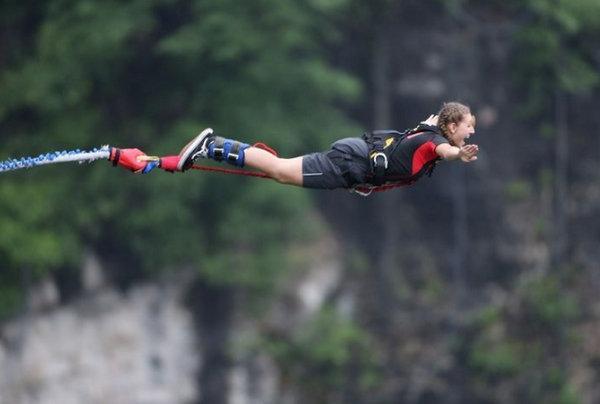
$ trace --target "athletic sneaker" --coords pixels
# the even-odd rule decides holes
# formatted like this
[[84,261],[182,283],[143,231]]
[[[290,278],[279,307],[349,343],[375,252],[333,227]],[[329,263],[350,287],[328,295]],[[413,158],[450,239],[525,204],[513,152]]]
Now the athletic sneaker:
[[184,171],[190,168],[196,158],[208,158],[208,146],[214,138],[213,131],[211,128],[207,128],[190,141],[185,147],[183,147],[179,154],[179,161],[176,168],[180,171]]

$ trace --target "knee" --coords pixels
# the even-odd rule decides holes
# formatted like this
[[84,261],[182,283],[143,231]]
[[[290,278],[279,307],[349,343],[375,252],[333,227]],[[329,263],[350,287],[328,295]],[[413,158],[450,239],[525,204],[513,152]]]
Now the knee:
[[290,177],[288,174],[286,169],[280,165],[276,166],[270,174],[273,179],[278,182],[284,184],[286,184],[290,182]]
[[276,164],[274,164],[271,172],[269,173],[272,178],[276,181],[283,184],[290,184],[295,183],[295,173],[293,172],[293,168],[286,159],[278,159]]

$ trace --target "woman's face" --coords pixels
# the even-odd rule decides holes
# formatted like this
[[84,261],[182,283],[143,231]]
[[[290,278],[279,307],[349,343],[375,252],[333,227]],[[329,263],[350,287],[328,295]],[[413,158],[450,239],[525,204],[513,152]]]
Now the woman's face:
[[449,132],[449,136],[452,141],[457,147],[461,147],[465,145],[465,140],[475,133],[474,124],[475,120],[472,114],[468,113],[463,115],[461,121],[457,123],[451,123],[448,127]]

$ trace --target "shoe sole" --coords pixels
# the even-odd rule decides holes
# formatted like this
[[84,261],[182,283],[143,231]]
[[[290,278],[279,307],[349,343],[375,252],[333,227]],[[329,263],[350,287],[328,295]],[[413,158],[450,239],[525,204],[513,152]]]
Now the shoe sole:
[[213,131],[211,128],[207,128],[194,138],[185,146],[181,150],[179,154],[179,160],[177,166],[177,170],[184,171],[184,167],[185,163],[188,159],[197,146],[203,142],[205,138],[213,133]]

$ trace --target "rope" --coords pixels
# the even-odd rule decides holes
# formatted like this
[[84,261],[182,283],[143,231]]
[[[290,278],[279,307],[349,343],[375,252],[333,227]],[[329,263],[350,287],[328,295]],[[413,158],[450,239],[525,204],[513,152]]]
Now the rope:
[[[410,185],[416,181],[414,180],[404,180],[377,186],[367,184],[357,185],[349,189],[350,191],[366,197],[367,196],[374,192],[382,192],[404,186]],[[272,179],[272,177],[265,173],[261,172],[245,170],[246,169],[232,169],[195,164],[190,168],[210,172],[217,172],[221,173],[255,177],[259,178]],[[252,146],[254,147],[262,149],[278,157],[278,154],[276,150],[263,143],[257,143]]]
[[[406,180],[404,181],[400,181],[377,186],[367,184],[357,185],[349,189],[349,190],[362,196],[368,196],[374,192],[381,192],[404,186],[410,185],[416,181],[412,180]],[[210,172],[217,172],[221,173],[255,177],[259,178],[272,179],[272,177],[265,173],[261,172],[245,170],[246,169],[232,169],[195,164],[190,168]],[[260,148],[278,157],[277,151],[263,143],[257,143],[252,146],[255,147]]]
[[212,172],[218,172],[227,174],[231,174],[264,178],[271,179],[272,177],[265,173],[253,171],[250,171],[242,169],[231,169],[201,165],[194,165],[190,168],[194,169]]
[[[239,175],[255,177],[261,178],[272,179],[272,177],[265,173],[255,171],[251,171],[242,169],[232,169],[195,164],[191,168],[193,169],[211,172],[217,172],[221,173]],[[272,154],[277,157],[279,156],[276,150],[272,148],[264,143],[259,142],[254,144],[252,146],[266,151]]]
[[252,146],[263,150],[264,150],[272,154],[277,157],[279,157],[279,155],[277,151],[264,143],[258,142],[260,143],[256,143]]
[[36,157],[24,157],[17,159],[11,159],[0,161],[0,173],[10,171],[21,169],[30,168],[42,165],[69,162],[91,162],[98,159],[107,159],[109,156],[109,150],[108,146],[103,146],[100,148],[95,148],[90,151],[83,151],[79,149],[68,151],[56,151],[40,155]]
[[[18,159],[9,159],[4,161],[0,161],[0,173],[19,169],[35,167],[41,165],[68,162],[91,162],[98,159],[108,159],[110,154],[108,145],[100,148],[95,148],[90,151],[75,150],[69,151],[59,151],[43,154],[36,157],[25,157]],[[254,177],[258,178],[273,179],[270,175],[262,172],[243,169],[226,168],[194,164],[191,168],[198,170]],[[408,180],[403,182],[402,181],[376,186],[365,184],[357,185],[350,189],[350,192],[354,192],[363,196],[367,196],[374,192],[381,192],[411,184],[415,181]],[[262,149],[276,156],[279,156],[276,150],[263,143],[257,143],[252,146]],[[145,156],[150,159],[158,159],[155,157]]]
[[[201,165],[194,165],[190,168],[210,172],[217,172],[221,173],[255,177],[259,178],[272,179],[272,177],[267,174],[260,172],[244,170],[245,169],[229,169],[225,168]],[[349,190],[362,196],[368,196],[374,192],[382,192],[411,184],[415,181],[410,181],[406,182],[400,182],[387,184],[378,186],[368,185],[358,185],[351,188]]]
[[409,180],[405,181],[400,181],[377,186],[366,184],[357,185],[349,189],[350,191],[358,194],[362,196],[368,196],[374,192],[382,192],[401,187],[410,185],[416,182],[413,180]]

